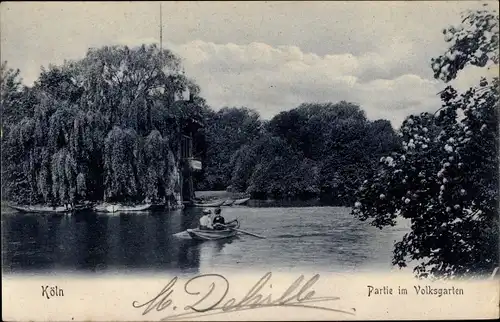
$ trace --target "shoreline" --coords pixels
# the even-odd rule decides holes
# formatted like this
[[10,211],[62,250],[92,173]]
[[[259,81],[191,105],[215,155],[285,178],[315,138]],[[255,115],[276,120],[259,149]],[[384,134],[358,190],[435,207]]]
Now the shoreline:
[[[282,199],[251,199],[244,205],[233,205],[229,206],[223,205],[224,208],[231,207],[267,208],[290,208],[313,207],[350,207],[353,205],[341,205],[330,202],[325,202],[318,199],[303,200],[297,199],[292,200]],[[195,191],[195,199],[202,202],[209,202],[217,200],[234,200],[248,198],[248,194],[242,193],[236,193],[225,191]],[[10,206],[27,207],[38,207],[42,208],[51,207],[51,205],[46,204],[24,205],[19,205],[6,200],[1,200],[1,209],[2,213],[18,212],[23,213]],[[151,204],[150,208],[145,211],[173,211],[186,208],[184,205],[169,205]],[[91,206],[90,208],[76,209],[76,211],[96,211],[96,207],[108,205],[121,205],[121,203],[97,202],[86,201],[76,205],[80,206],[85,205]],[[136,207],[147,204],[143,203],[132,203],[131,207]],[[40,211],[39,213],[59,213],[58,211]],[[69,210],[63,213],[75,212],[73,210]],[[29,212],[27,213],[33,213],[38,211]]]
[[[323,201],[318,198],[310,199],[306,200],[294,199],[255,199],[251,198],[246,205],[250,207],[350,207],[353,205],[343,205],[332,202]],[[210,201],[224,199],[239,199],[243,198],[250,197],[247,193],[234,193],[226,191],[219,191],[215,190],[213,191],[196,191],[195,194],[196,198],[205,201]]]

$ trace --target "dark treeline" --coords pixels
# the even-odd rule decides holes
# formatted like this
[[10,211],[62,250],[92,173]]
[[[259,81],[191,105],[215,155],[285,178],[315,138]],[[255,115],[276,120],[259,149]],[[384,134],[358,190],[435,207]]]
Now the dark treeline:
[[[248,193],[256,199],[303,199],[320,198],[330,203],[345,205],[352,203],[354,191],[365,178],[376,169],[378,157],[399,148],[398,140],[389,122],[384,120],[369,121],[359,106],[349,103],[304,104],[294,109],[280,113],[268,121],[263,121],[255,110],[244,108],[224,108],[216,112],[207,106],[199,94],[199,89],[181,73],[180,60],[168,51],[161,52],[156,46],[132,48],[115,46],[89,50],[85,58],[44,69],[32,87],[22,86],[19,73],[2,64],[2,191],[4,199],[25,204],[65,204],[86,200],[128,202],[166,202],[180,191],[179,146],[180,136],[189,119],[202,125],[194,134],[194,157],[203,160],[203,171],[196,174],[195,185],[198,190],[226,190]],[[191,100],[175,99],[188,90]]]
[[[199,95],[199,89],[181,73],[180,60],[168,51],[161,52],[156,46],[131,48],[115,46],[89,50],[85,58],[44,69],[32,87],[22,86],[19,72],[2,65],[2,191],[4,199],[25,204],[63,204],[84,201],[136,202],[149,201],[162,203],[174,198],[181,188],[179,157],[180,136],[189,122],[198,122],[201,128],[194,132],[194,157],[203,160],[203,171],[196,174],[195,185],[198,190],[226,190],[249,193],[255,199],[304,199],[319,198],[330,203],[345,205],[352,203],[354,191],[376,168],[379,157],[399,148],[398,140],[388,120],[369,121],[360,107],[347,102],[318,104],[304,104],[294,109],[280,113],[268,121],[263,121],[257,112],[248,108],[224,108],[214,112]],[[191,99],[179,99],[188,89]]]
[[[77,202],[82,200],[136,202],[145,200],[164,202],[174,197],[180,186],[177,166],[179,157],[179,136],[189,119],[201,121],[201,113],[205,103],[198,95],[199,90],[195,84],[187,79],[181,71],[180,60],[167,50],[161,52],[155,45],[132,48],[120,46],[90,49],[83,60],[66,62],[61,66],[50,66],[42,71],[32,87],[23,86],[19,77],[19,72],[7,67],[6,63],[2,64],[2,81],[1,85],[2,107],[2,199],[25,204],[45,203],[50,204],[61,204]],[[188,89],[191,94],[191,100],[178,100]]]
[[245,108],[225,108],[217,112],[208,112],[205,133],[206,151],[204,157],[205,170],[198,184],[199,189],[210,190],[228,189],[232,191],[249,193],[255,199],[304,199],[319,198],[333,204],[346,205],[351,203],[355,191],[364,180],[377,168],[379,157],[399,148],[399,141],[390,123],[385,120],[369,121],[359,106],[346,102],[318,104],[320,103],[304,104],[292,110],[280,113],[268,121],[262,121],[255,111]]

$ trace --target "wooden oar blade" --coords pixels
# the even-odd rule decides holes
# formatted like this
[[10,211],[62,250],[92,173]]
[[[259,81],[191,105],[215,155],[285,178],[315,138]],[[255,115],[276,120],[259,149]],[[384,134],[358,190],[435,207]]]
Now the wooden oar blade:
[[265,239],[266,237],[259,235],[251,233],[238,229],[233,229],[236,231],[250,235],[258,238]]
[[245,234],[253,236],[258,238],[265,239],[266,237],[252,233],[245,231],[240,229],[234,228],[230,226],[219,224],[220,225],[225,227],[225,228],[240,232]]
[[267,237],[262,236],[252,233],[239,229],[234,228],[230,227],[228,227],[228,228],[245,234],[253,236],[259,238],[264,239]]

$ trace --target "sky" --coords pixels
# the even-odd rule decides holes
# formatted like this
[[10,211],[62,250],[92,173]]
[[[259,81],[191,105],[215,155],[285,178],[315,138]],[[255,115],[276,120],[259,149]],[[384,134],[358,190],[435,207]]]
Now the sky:
[[[186,74],[201,87],[201,94],[215,111],[225,106],[245,106],[257,110],[264,119],[268,119],[280,112],[294,108],[305,102],[337,102],[343,100],[359,104],[370,120],[387,119],[396,127],[410,114],[436,110],[441,106],[437,94],[446,84],[433,78],[429,60],[444,53],[448,45],[444,40],[442,28],[461,22],[460,13],[467,9],[478,8],[483,2],[472,1],[404,2],[303,2],[281,1],[275,2],[162,2],[163,30],[163,45],[182,58]],[[19,68],[25,84],[30,85],[38,76],[42,66],[61,63],[66,59],[79,59],[84,57],[88,48],[116,44],[132,46],[159,42],[160,18],[160,2],[91,2],[85,3],[71,2],[4,2],[0,3],[1,61],[7,61],[10,68]],[[461,90],[476,83],[482,72],[469,67],[452,84]]]

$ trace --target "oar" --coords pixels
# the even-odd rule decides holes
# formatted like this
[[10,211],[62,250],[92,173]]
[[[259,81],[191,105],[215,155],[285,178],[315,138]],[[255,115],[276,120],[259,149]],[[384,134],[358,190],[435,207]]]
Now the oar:
[[228,228],[245,234],[253,236],[258,238],[265,239],[266,237],[251,233],[243,230],[230,227],[228,227]]
[[229,229],[230,229],[246,234],[259,238],[265,239],[266,237],[255,234],[239,229],[224,225],[221,226],[223,226]]

